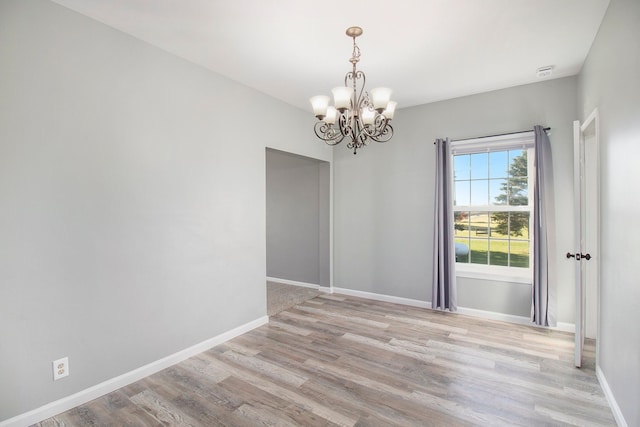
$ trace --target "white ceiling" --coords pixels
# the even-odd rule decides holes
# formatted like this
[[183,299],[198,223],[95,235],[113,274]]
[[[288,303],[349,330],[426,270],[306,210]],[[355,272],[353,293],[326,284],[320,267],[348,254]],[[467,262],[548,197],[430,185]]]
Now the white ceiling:
[[357,40],[362,53],[359,69],[367,74],[367,87],[386,86],[394,90],[393,97],[400,108],[539,81],[535,71],[540,67],[550,65],[554,67],[553,79],[579,73],[610,0],[324,0],[52,0],[58,3],[232,79],[298,107],[310,110],[308,98],[318,94],[330,94],[331,88],[343,85],[344,75],[351,67],[352,40],[345,35],[346,27],[361,26],[365,33]]

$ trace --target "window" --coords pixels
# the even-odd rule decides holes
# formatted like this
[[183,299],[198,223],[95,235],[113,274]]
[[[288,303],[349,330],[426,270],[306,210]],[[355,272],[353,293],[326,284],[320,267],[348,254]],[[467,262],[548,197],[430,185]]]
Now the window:
[[534,150],[532,133],[464,141],[452,143],[453,166],[454,222],[454,238],[456,245],[456,269],[463,272],[470,271],[528,277],[532,261],[532,244],[530,232],[532,220],[532,199],[529,195],[532,187]]

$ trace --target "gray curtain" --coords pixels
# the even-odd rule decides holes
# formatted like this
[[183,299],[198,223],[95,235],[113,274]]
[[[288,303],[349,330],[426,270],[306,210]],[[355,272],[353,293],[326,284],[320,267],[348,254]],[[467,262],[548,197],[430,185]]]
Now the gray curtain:
[[550,141],[542,126],[534,126],[535,138],[535,174],[533,200],[533,237],[534,241],[532,303],[531,318],[534,323],[544,326],[556,326],[556,293],[555,274],[556,270],[555,231],[554,180]]
[[448,140],[437,139],[435,143],[436,147],[435,207],[434,234],[433,269],[432,298],[432,308],[436,309],[457,311],[456,281],[455,274],[455,257],[453,237],[453,205],[452,188],[449,177],[452,176],[452,163]]

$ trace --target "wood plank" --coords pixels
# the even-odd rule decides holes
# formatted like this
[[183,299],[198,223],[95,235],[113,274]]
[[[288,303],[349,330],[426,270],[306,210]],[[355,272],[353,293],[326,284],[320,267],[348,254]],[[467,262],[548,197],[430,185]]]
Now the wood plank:
[[572,364],[573,334],[524,325],[517,325],[348,296],[323,294],[272,316],[269,323],[126,387],[37,424],[42,427],[100,425],[253,426],[259,425],[422,426],[490,426],[511,425],[534,426],[614,426],[615,422],[594,372],[595,344],[587,340],[583,369],[575,369]]

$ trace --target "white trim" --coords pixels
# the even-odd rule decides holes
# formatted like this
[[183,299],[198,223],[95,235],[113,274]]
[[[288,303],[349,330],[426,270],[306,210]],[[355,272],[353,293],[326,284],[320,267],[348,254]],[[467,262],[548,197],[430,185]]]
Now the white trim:
[[329,190],[330,194],[329,201],[329,271],[329,294],[332,291],[334,282],[334,173],[333,156],[334,150],[331,150],[332,159],[329,163]]
[[[535,156],[534,141],[535,137],[533,129],[516,135],[511,134],[460,141],[458,144],[466,148],[457,151],[452,145],[451,161],[455,164],[455,157],[460,155],[496,151],[502,151],[515,148],[521,149],[527,153],[527,188],[534,189],[534,162]],[[491,280],[498,280],[510,282],[532,284],[532,259],[528,268],[508,267],[493,265],[472,264],[468,262],[456,262],[456,270],[466,269],[475,273],[461,276]],[[455,195],[455,182],[469,181],[465,179],[456,181],[452,167],[450,178],[450,188],[454,195],[453,206],[454,217],[457,212],[465,213],[480,212],[487,212],[488,216],[496,212],[524,212],[529,214],[529,230],[531,230],[533,218],[533,197],[528,197],[528,205],[476,205],[470,204],[466,205],[456,204]],[[453,233],[456,243],[465,243],[470,247],[471,241],[477,240],[477,231],[476,237],[472,237],[470,228],[467,236],[457,236]],[[505,241],[510,245],[512,241],[519,241],[509,235],[502,238],[495,238],[488,234],[488,241]],[[533,236],[529,232],[529,253],[533,255]],[[514,140],[525,145],[512,147],[504,143],[513,143]],[[490,181],[489,175],[486,181]]]
[[[601,185],[599,111],[596,107],[582,124],[577,120],[573,121],[574,145],[574,250],[578,252],[592,252],[594,260],[589,263],[595,270],[596,304],[596,367],[599,363],[600,351],[600,324],[601,276],[600,248],[601,236]],[[582,214],[582,195],[583,185],[586,178],[585,154],[586,148],[585,131],[592,125],[594,126],[595,140],[595,168],[592,172],[596,178],[595,194],[589,193],[596,207],[594,212],[589,211],[595,223],[595,234],[591,236],[592,228],[585,233],[591,237],[590,242],[585,241],[585,237],[582,232],[583,219]],[[581,367],[586,325],[584,306],[586,295],[583,277],[582,262],[576,262],[575,267],[575,322],[576,326],[574,362],[577,367]],[[588,243],[590,247],[583,247]]]
[[313,284],[309,283],[290,280],[270,277],[266,277],[267,282],[268,281],[273,282],[290,285],[314,289],[319,290],[320,286],[316,284]]
[[534,324],[529,317],[508,314],[463,307],[459,307],[456,313],[469,316],[512,323],[553,330],[573,333],[575,328],[574,324],[562,322],[558,322],[556,327],[547,327]]
[[[566,322],[557,322],[557,326],[555,327],[549,327],[549,329],[556,330],[564,332],[575,333],[575,324]],[[533,325],[536,326],[538,325]]]
[[[481,310],[472,308],[458,307],[458,310],[452,314],[459,314],[491,320],[496,320],[510,323],[528,325],[534,327],[542,328],[566,332],[574,332],[574,325],[570,323],[560,322],[554,327],[545,327],[534,324],[528,317]],[[336,293],[368,299],[405,305],[421,308],[432,309],[430,301],[424,301],[374,293],[343,288],[334,287],[333,290]]]
[[604,394],[608,402],[613,414],[614,418],[616,422],[619,427],[628,427],[628,423],[626,421],[618,404],[599,365],[596,365],[596,376],[600,384]]
[[602,231],[601,220],[602,216],[601,211],[601,160],[599,120],[599,109],[596,107],[582,124],[580,129],[582,137],[584,137],[584,132],[590,127],[593,121],[595,132],[595,145],[596,159],[595,157],[596,166],[595,175],[596,173],[595,205],[598,207],[594,213],[595,217],[596,231],[593,241],[595,248],[595,260],[594,258],[596,273],[596,344],[596,365],[597,367],[600,359],[600,318],[601,286],[602,282],[601,271],[601,229]]
[[422,308],[431,308],[431,303],[429,302],[406,298],[387,295],[373,293],[343,288],[334,287],[333,290],[336,293],[352,296],[368,299],[379,301],[388,302],[405,305]]
[[[529,205],[453,205],[453,212],[465,212],[470,211],[494,213],[495,212],[531,212],[533,206]],[[506,239],[506,237],[499,239]]]
[[[583,137],[580,127],[580,121],[576,119],[573,123],[573,187],[574,245],[572,251],[581,252],[581,240],[582,236],[581,225],[582,221],[581,216],[581,174],[582,168],[580,163],[582,141]],[[581,262],[574,262],[574,290],[575,324],[576,326],[574,340],[574,365],[579,368],[582,363],[582,356],[584,344],[583,319],[583,299]]]
[[485,318],[485,319],[501,321],[518,324],[525,324],[535,326],[528,317],[509,314],[496,312],[488,311],[472,308],[458,307],[457,313],[473,317]]
[[450,143],[452,154],[456,155],[465,154],[470,154],[494,151],[499,151],[513,149],[527,149],[533,147],[534,141],[534,130],[517,133],[494,136],[482,137],[471,139],[455,140]]
[[61,413],[114,391],[205,351],[256,328],[268,323],[268,316],[263,316],[259,318],[190,347],[116,377],[110,379],[98,384],[35,409],[0,422],[0,427],[18,427],[29,426]]
[[319,289],[318,290],[323,293],[333,294],[333,288],[331,287],[319,287]]
[[529,286],[532,286],[531,270],[527,268],[522,269],[524,274],[517,274],[520,272],[514,271],[516,268],[503,267],[499,266],[480,265],[464,263],[456,263],[456,277],[460,277],[476,279],[488,281],[495,281],[522,284]]
[[599,112],[597,106],[589,115],[582,124],[581,127],[581,132],[583,132],[590,126],[591,122],[595,120],[596,125],[598,122],[599,116]]

